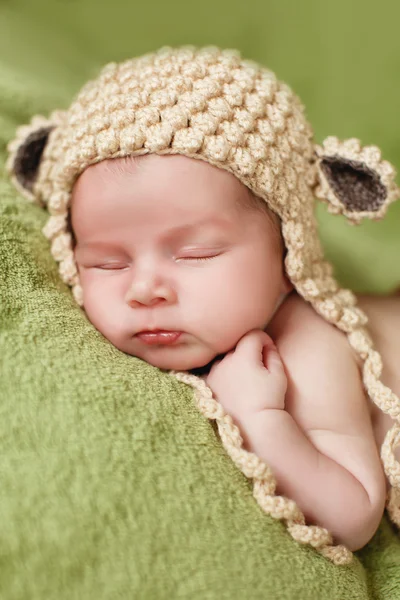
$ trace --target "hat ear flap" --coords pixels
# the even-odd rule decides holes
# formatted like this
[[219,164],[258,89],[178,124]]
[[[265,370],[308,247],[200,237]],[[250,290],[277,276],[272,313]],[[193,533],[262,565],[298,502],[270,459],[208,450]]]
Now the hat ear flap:
[[50,120],[38,115],[33,117],[30,124],[19,127],[16,132],[16,137],[8,144],[7,148],[9,155],[6,165],[7,170],[15,186],[23,196],[32,201],[40,202],[34,191],[34,187],[38,174],[42,156],[51,132],[59,123],[62,113],[57,111],[51,115]]
[[378,219],[382,218],[386,212],[389,204],[400,197],[400,191],[394,181],[396,173],[392,165],[386,161],[381,161],[381,154],[378,148],[373,146],[361,147],[359,140],[351,139],[341,142],[336,138],[330,137],[323,141],[323,147],[316,146],[317,162],[317,186],[315,190],[316,197],[327,202],[329,212],[345,215],[351,223],[359,223],[363,218]]

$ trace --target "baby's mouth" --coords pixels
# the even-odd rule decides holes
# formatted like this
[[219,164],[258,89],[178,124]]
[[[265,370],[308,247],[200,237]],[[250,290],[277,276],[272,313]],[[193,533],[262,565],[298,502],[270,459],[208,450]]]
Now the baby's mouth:
[[144,331],[137,333],[134,337],[138,339],[142,342],[147,345],[171,345],[175,343],[181,336],[182,332],[176,331],[157,330],[155,331]]

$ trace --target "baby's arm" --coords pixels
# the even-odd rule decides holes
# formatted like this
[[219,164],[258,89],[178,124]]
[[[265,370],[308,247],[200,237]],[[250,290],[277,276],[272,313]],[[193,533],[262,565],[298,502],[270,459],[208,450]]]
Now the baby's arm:
[[[242,422],[236,421],[241,431],[245,431],[246,441],[245,448],[261,457],[272,469],[278,483],[276,493],[295,500],[304,514],[308,524],[315,524],[327,528],[334,537],[335,542],[343,544],[353,551],[363,547],[373,536],[383,516],[385,492],[380,473],[377,474],[377,479],[370,487],[374,495],[370,497],[369,489],[338,461],[320,452],[300,428],[289,413],[283,410],[277,411],[267,409],[261,414],[243,417]],[[339,452],[343,443],[352,454],[355,462],[368,461],[370,452],[361,456],[357,439],[347,439],[331,431],[330,442]]]
[[[312,428],[304,432],[285,408],[286,376],[277,351],[265,333],[257,329],[242,338],[235,350],[211,370],[207,382],[225,409],[232,417],[242,433],[245,449],[255,453],[271,467],[277,480],[277,493],[295,500],[305,515],[307,522],[325,527],[333,534],[336,543],[343,543],[352,551],[365,545],[375,533],[383,514],[385,497],[385,480],[366,411],[366,402],[359,384],[355,383],[354,358],[352,363],[350,353],[342,354],[341,350],[329,347],[329,361],[322,352],[313,357],[313,377],[306,390],[297,388],[291,380],[288,391],[293,407],[299,402],[307,402],[309,411],[313,411]],[[264,361],[264,379],[260,370],[263,345],[267,345],[268,355]],[[308,361],[300,358],[296,364],[297,372],[304,373]],[[310,356],[303,350],[303,357]],[[253,365],[254,376],[250,376]]]

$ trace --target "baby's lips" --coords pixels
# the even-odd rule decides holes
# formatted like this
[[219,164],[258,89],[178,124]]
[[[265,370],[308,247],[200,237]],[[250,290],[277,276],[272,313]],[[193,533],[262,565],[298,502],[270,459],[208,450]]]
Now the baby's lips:
[[144,343],[148,345],[170,345],[176,342],[181,336],[182,332],[178,331],[165,331],[160,330],[156,331],[145,331],[139,332],[134,336]]

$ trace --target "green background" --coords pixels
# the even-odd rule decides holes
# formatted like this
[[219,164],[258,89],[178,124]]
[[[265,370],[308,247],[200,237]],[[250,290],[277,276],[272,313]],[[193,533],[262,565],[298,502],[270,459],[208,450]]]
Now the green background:
[[[239,48],[244,57],[259,61],[273,70],[295,90],[303,102],[319,143],[329,134],[340,138],[357,137],[365,144],[376,144],[383,150],[383,157],[400,169],[400,152],[398,108],[400,104],[400,3],[395,0],[368,1],[362,0],[337,0],[333,2],[317,0],[250,0],[243,2],[228,0],[204,0],[197,2],[177,0],[145,2],[121,0],[109,2],[90,0],[19,1],[1,0],[0,7],[1,28],[0,53],[9,69],[17,68],[20,87],[41,81],[47,90],[46,99],[41,97],[25,106],[27,119],[33,110],[45,113],[56,107],[66,107],[87,78],[94,77],[104,63],[152,51],[163,45],[195,44]],[[400,203],[391,206],[383,222],[368,222],[354,228],[342,218],[328,215],[324,205],[318,204],[318,217],[321,223],[321,234],[328,258],[335,264],[339,280],[356,291],[386,293],[400,285],[399,237]]]

